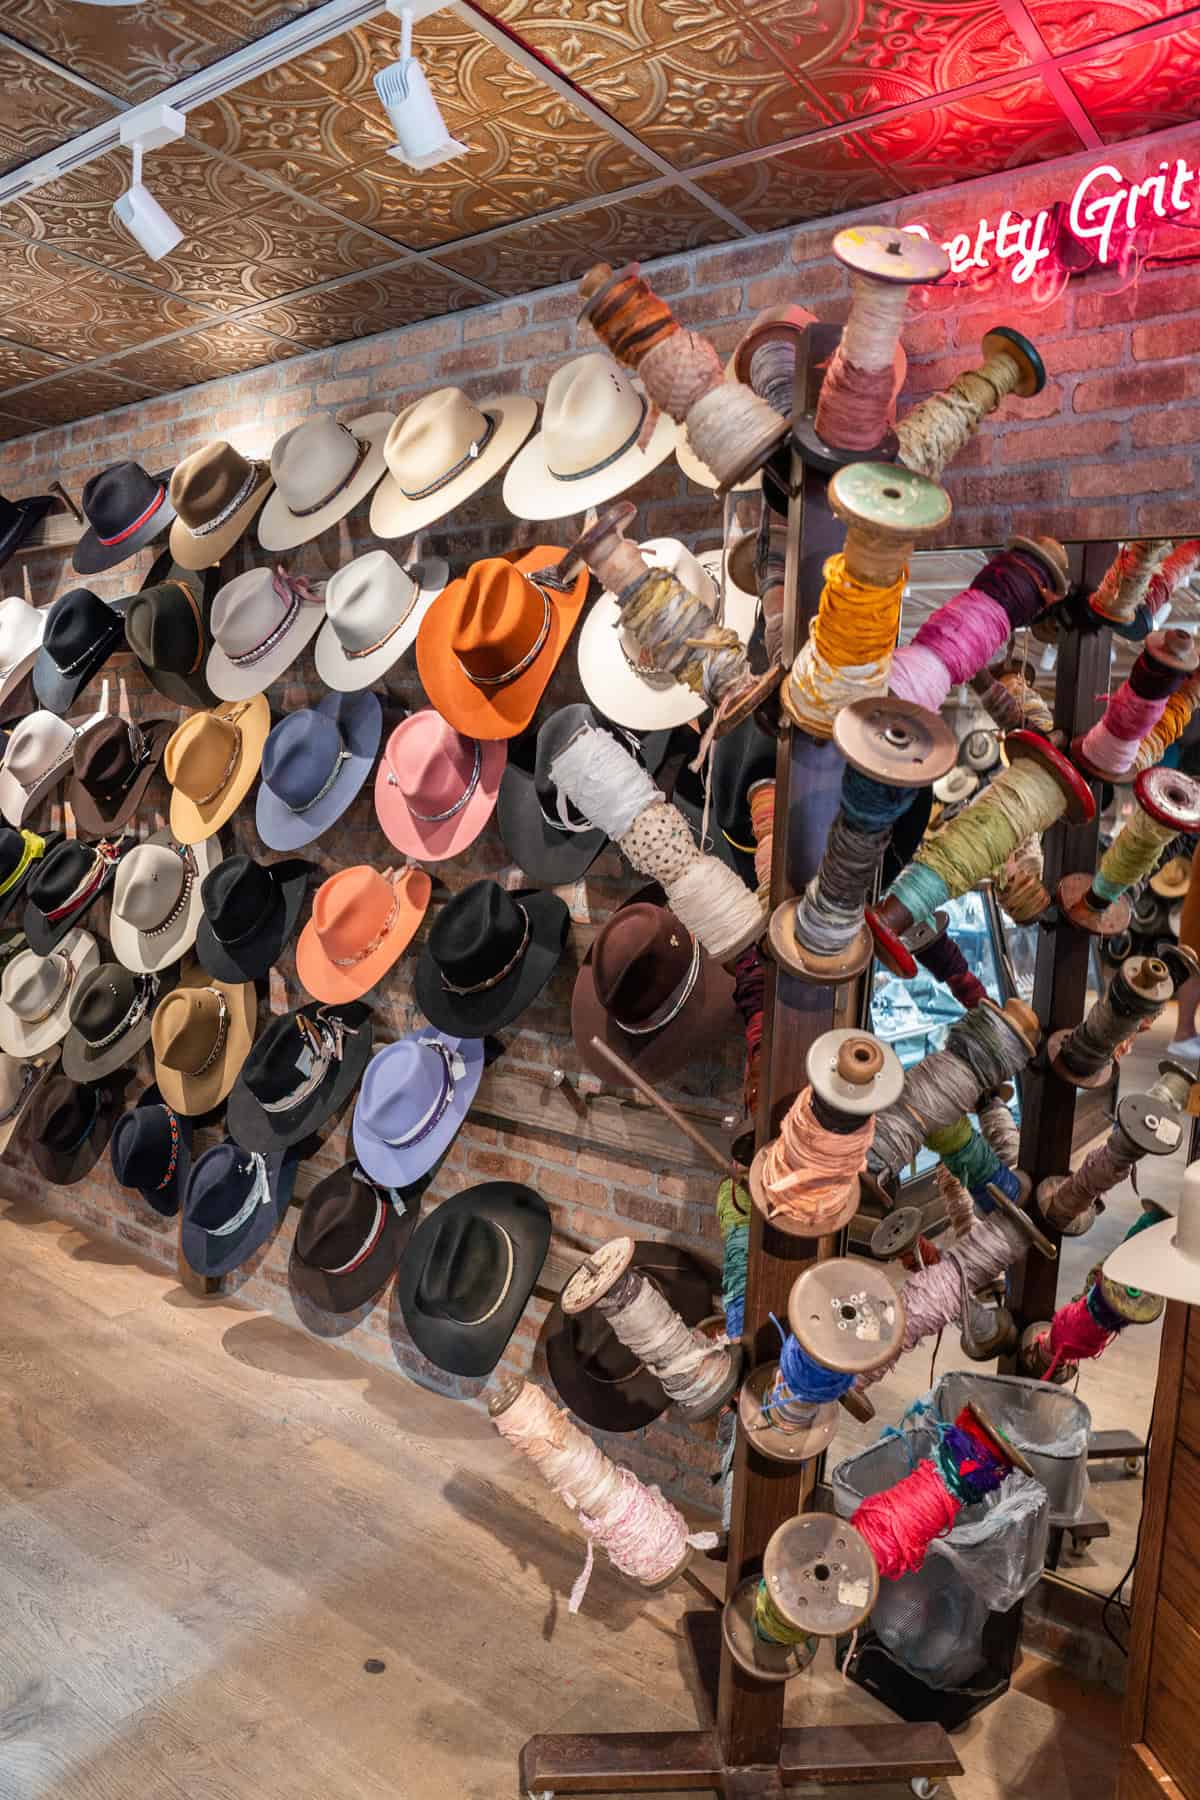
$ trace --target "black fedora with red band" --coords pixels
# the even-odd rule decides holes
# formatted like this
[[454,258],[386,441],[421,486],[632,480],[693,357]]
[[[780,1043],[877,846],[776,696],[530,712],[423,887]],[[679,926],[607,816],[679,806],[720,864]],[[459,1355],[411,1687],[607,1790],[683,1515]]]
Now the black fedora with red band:
[[89,527],[75,548],[72,561],[77,573],[90,574],[104,571],[125,561],[166,529],[175,519],[175,509],[170,500],[168,488],[171,470],[152,476],[136,462],[114,463],[89,479],[82,490],[81,503]]

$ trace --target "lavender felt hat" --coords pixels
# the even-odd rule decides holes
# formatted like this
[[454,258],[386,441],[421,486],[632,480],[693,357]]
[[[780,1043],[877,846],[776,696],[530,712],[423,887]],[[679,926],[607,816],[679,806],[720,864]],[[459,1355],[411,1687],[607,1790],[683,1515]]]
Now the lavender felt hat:
[[355,1154],[367,1175],[390,1186],[407,1186],[431,1168],[453,1141],[473,1101],[483,1072],[484,1050],[482,1039],[458,1038],[426,1027],[411,1033],[379,1051],[365,1070],[355,1108],[352,1131]]

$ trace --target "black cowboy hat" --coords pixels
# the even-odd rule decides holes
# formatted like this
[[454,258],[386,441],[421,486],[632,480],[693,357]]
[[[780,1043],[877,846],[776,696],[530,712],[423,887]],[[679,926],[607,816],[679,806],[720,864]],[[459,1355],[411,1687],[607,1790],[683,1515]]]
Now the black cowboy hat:
[[[550,1376],[561,1398],[582,1421],[599,1429],[623,1432],[639,1430],[665,1412],[671,1402],[661,1383],[621,1342],[597,1306],[568,1317],[556,1301],[547,1319],[543,1334]],[[647,1240],[635,1244],[631,1266],[649,1278],[690,1327],[715,1314],[714,1294],[721,1288],[716,1271],[687,1250]]]
[[62,717],[111,655],[125,644],[123,617],[87,588],[73,588],[57,598],[48,610],[44,639],[33,668],[33,685],[41,705]]
[[89,527],[73,550],[73,566],[81,575],[105,571],[129,559],[170,525],[176,514],[168,492],[171,470],[152,476],[136,461],[113,463],[89,479],[82,490],[81,505]]
[[375,1298],[393,1275],[414,1229],[415,1213],[406,1209],[404,1191],[391,1189],[374,1181],[352,1160],[321,1180],[305,1199],[295,1229],[288,1278],[293,1288],[316,1306],[333,1313],[350,1312]]
[[359,1000],[343,1005],[313,1003],[273,1019],[251,1048],[228,1099],[226,1117],[229,1134],[244,1150],[265,1153],[282,1150],[299,1143],[342,1109],[356,1089],[372,1053],[373,1011]]
[[294,1149],[265,1156],[246,1152],[228,1139],[207,1150],[193,1163],[184,1194],[180,1243],[185,1260],[197,1274],[218,1277],[240,1266],[275,1234],[289,1206],[300,1157]]
[[265,865],[250,855],[236,854],[218,865],[204,880],[201,891],[204,913],[196,937],[196,955],[204,968],[219,979],[236,982],[259,979],[270,971],[294,932],[304,904],[309,876],[317,871],[317,865],[302,858],[287,858]]
[[56,830],[40,834],[0,824],[0,922],[6,918],[18,900],[23,899],[30,879],[46,856],[64,839],[64,833]]
[[754,863],[755,840],[749,798],[750,790],[760,782],[775,784],[777,743],[775,739],[763,732],[751,713],[733,732],[717,741],[712,754],[712,829],[723,837],[733,854],[733,864],[739,874],[753,887],[757,881]]
[[210,621],[213,601],[221,580],[218,566],[201,572],[187,571],[175,562],[168,549],[157,557],[141,588],[123,603],[127,642],[151,685],[164,697],[191,709],[209,710],[218,703],[205,677],[205,664],[213,642]]
[[174,975],[137,974],[112,961],[100,964],[84,976],[73,990],[69,1010],[71,1026],[63,1042],[62,1073],[79,1082],[93,1082],[132,1062],[149,1041],[153,1008],[161,994],[174,985]]
[[115,1176],[123,1186],[135,1188],[148,1205],[166,1218],[178,1214],[190,1171],[193,1121],[165,1105],[157,1086],[152,1084],[141,1094],[134,1108],[121,1115],[113,1128],[110,1145],[110,1160]]
[[77,1182],[94,1167],[107,1144],[121,1108],[126,1079],[120,1075],[88,1086],[57,1073],[42,1084],[31,1106],[28,1136],[34,1163],[40,1173],[53,1184],[64,1186]]
[[58,503],[54,495],[42,495],[15,501],[0,494],[0,568],[27,541],[42,520]]
[[38,861],[28,885],[22,923],[32,949],[40,956],[46,956],[79,924],[89,909],[112,885],[121,849],[108,844],[89,845],[76,840],[64,839]]
[[478,1377],[490,1373],[502,1355],[539,1276],[549,1245],[552,1224],[546,1203],[530,1188],[504,1180],[477,1185],[444,1201],[418,1225],[399,1267],[396,1292],[403,1318],[415,1345],[434,1365],[453,1374]]
[[505,891],[492,879],[475,882],[451,898],[437,916],[415,970],[414,995],[424,1015],[440,1030],[466,1037],[484,1037],[511,1023],[530,1005],[551,978],[563,952],[569,926],[569,908],[556,895],[535,890]]

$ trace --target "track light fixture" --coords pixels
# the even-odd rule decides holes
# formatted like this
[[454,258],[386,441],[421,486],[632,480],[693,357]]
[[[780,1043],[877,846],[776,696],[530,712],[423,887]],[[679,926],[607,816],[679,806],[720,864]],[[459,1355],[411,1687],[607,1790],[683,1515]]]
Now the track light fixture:
[[398,0],[389,0],[388,10],[401,20],[401,58],[374,76],[374,85],[396,132],[397,142],[387,153],[415,170],[428,170],[467,151],[468,146],[450,135],[419,61],[412,55],[412,31],[414,19],[439,9],[435,6],[398,4]]
[[132,148],[133,179],[129,189],[114,203],[113,214],[151,260],[160,261],[182,240],[183,232],[142,182],[143,153],[181,137],[186,132],[186,119],[182,113],[160,102],[128,113],[121,121],[120,132],[121,141]]

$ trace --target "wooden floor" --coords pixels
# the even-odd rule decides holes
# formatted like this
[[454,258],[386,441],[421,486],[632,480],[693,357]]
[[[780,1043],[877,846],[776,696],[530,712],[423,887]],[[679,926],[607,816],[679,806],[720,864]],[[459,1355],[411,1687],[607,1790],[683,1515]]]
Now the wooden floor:
[[[581,1614],[571,1619],[564,1601],[582,1561],[577,1533],[476,1412],[370,1370],[344,1352],[224,1301],[199,1301],[119,1248],[23,1207],[0,1210],[0,1800],[503,1800],[516,1795],[516,1754],[534,1731],[689,1726],[698,1721],[679,1622],[686,1600],[674,1594],[645,1598],[599,1566]],[[969,1773],[951,1786],[955,1800],[1110,1799],[1118,1704],[1026,1657],[1013,1692],[955,1740]],[[840,1680],[824,1650],[812,1674],[790,1686],[790,1722],[887,1718],[884,1708]],[[872,1800],[909,1793],[895,1787],[853,1790]]]

